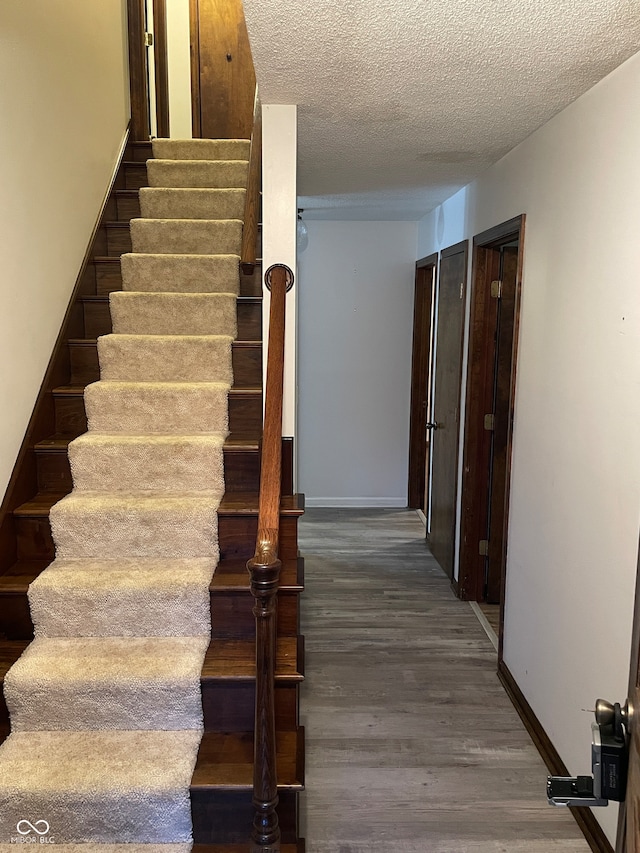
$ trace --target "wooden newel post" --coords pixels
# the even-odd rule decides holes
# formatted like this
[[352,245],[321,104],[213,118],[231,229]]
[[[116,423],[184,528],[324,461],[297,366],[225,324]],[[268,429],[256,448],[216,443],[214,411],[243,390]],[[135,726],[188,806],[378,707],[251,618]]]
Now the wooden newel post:
[[[277,594],[281,564],[279,560],[274,558],[274,553],[269,547],[258,563],[255,556],[248,564],[251,577],[251,592],[255,599],[254,613],[256,621],[256,691],[254,757],[254,780],[253,803],[255,809],[252,836],[253,851],[279,851],[280,832],[276,810],[278,804],[274,681],[275,677]],[[268,531],[268,533],[277,535],[277,531]]]
[[293,285],[293,274],[287,266],[275,265],[265,272],[265,283],[271,291],[270,322],[261,469],[258,532],[254,557],[246,564],[250,575],[251,592],[255,599],[254,610],[256,629],[256,702],[255,709],[253,803],[255,809],[251,849],[252,853],[280,853],[280,832],[276,810],[278,802],[277,785],[275,706],[275,681],[277,622],[277,596],[281,563],[278,557],[279,524],[281,491],[282,406],[283,394],[285,308],[287,290]]

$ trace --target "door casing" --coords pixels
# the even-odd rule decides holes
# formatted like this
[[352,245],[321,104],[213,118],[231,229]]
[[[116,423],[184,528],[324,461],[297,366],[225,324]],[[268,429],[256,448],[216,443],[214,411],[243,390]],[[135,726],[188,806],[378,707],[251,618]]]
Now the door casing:
[[455,589],[454,574],[458,485],[458,466],[460,431],[460,414],[467,275],[468,241],[465,240],[441,251],[437,293],[437,313],[434,350],[433,420],[438,422],[438,428],[431,433],[431,484],[428,516],[429,522],[428,540],[431,552],[452,582]]
[[426,513],[425,493],[427,485],[426,469],[428,460],[426,423],[429,415],[429,406],[430,365],[432,349],[432,319],[434,304],[434,289],[438,258],[435,253],[416,262],[414,308],[410,418],[408,493],[408,507],[414,509],[421,509]]
[[502,629],[504,618],[504,597],[513,422],[519,329],[525,223],[525,215],[520,215],[474,237],[471,288],[471,307],[469,329],[469,352],[467,373],[461,505],[460,553],[458,595],[465,600],[484,601],[485,583],[485,558],[479,552],[479,543],[486,538],[489,503],[488,482],[491,446],[491,435],[485,428],[484,416],[492,411],[495,359],[496,307],[491,295],[491,282],[498,279],[500,268],[500,248],[518,239],[518,254],[514,288],[511,301],[513,316],[510,374],[506,378],[510,385],[503,411],[495,415],[506,419],[506,442],[504,474],[504,502],[500,596],[501,612],[500,616],[499,657],[502,650]]

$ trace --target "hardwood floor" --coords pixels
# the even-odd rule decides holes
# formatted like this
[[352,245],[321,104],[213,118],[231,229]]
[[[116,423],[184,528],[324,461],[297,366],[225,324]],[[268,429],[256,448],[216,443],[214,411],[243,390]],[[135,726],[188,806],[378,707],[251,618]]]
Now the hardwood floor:
[[426,549],[423,526],[415,512],[404,510],[334,510],[309,508],[300,525],[300,540],[305,559],[306,592],[302,599],[302,631],[306,636],[306,678],[302,694],[303,723],[307,726],[307,788],[302,801],[303,832],[309,853],[563,853],[586,853],[589,849],[569,812],[547,806],[545,794],[546,769],[496,677],[496,653],[469,605],[455,598],[444,574]]

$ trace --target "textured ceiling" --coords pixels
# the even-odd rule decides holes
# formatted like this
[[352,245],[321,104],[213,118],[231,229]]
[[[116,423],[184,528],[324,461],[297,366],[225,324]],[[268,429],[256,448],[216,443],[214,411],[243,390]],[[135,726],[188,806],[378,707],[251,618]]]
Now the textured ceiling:
[[363,219],[418,219],[481,172],[640,48],[640,5],[634,0],[431,0],[243,0],[262,102],[299,105],[299,195],[306,218]]

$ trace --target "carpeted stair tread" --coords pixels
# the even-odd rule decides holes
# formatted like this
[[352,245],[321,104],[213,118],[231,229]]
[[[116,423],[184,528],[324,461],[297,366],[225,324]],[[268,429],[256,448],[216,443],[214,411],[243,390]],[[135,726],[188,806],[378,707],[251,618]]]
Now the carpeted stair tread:
[[133,434],[156,433],[171,434],[176,433],[190,435],[199,433],[228,432],[228,409],[227,404],[229,385],[221,382],[136,382],[100,381],[87,386],[84,390],[84,398],[89,428],[91,432]]
[[4,678],[4,691],[13,731],[60,731],[127,730],[201,731],[203,727],[200,681],[203,661],[209,644],[209,631],[202,637],[160,637],[36,638]]
[[112,491],[152,490],[165,492],[212,490],[222,495],[224,488],[224,460],[223,456],[224,434],[198,435],[141,435],[137,436],[94,433],[90,432],[80,436],[69,445],[69,455],[74,487],[80,491]]
[[238,254],[162,254],[128,253],[121,256],[122,287],[124,291],[153,292],[194,292],[198,293],[213,292],[239,292],[239,266],[240,258]]
[[232,352],[233,337],[229,335],[176,335],[124,334],[119,333],[102,336],[97,343],[101,379],[120,381],[184,381],[189,382],[218,381],[233,385]]
[[222,220],[170,219],[141,219],[131,219],[130,226],[133,252],[149,254],[195,254],[199,255],[240,254],[242,235],[242,221],[238,219]]
[[209,160],[248,159],[250,150],[250,139],[199,139],[185,140],[158,138],[152,141],[153,159],[199,160],[200,159]]
[[139,195],[141,218],[145,219],[224,220],[242,219],[244,213],[246,189],[242,188],[215,189],[211,188],[180,188],[149,187],[140,189]]
[[216,558],[127,558],[118,560],[100,559],[57,559],[31,583],[28,592],[36,636],[62,637],[67,636],[193,636],[210,632],[210,598],[202,592],[208,590],[216,567]]
[[240,159],[234,160],[200,160],[152,159],[147,162],[147,170],[149,187],[180,188],[213,188],[246,187],[249,164],[247,160]]
[[147,492],[118,494],[74,491],[50,508],[49,517],[57,556],[65,558],[96,557],[106,554],[113,558],[128,557],[200,557],[217,556],[217,511],[221,496],[215,493],[197,492],[173,494]]
[[[218,510],[218,515],[235,517],[248,516],[258,516],[259,492],[235,492],[233,493],[225,493],[220,500]],[[13,515],[19,518],[36,517],[48,517],[52,506],[69,495],[50,492],[41,492],[29,500],[22,504],[13,511]],[[282,496],[280,506],[280,515],[287,517],[300,517],[304,512],[304,494],[295,494],[297,495]]]
[[235,338],[237,331],[236,309],[237,305],[237,295],[230,293],[160,293],[115,291],[110,294],[110,305],[113,332],[117,334],[152,335],[227,335]]
[[[260,441],[258,434],[251,436],[233,433],[229,433],[224,442],[224,449],[233,452],[240,452],[246,450],[258,450]],[[35,444],[34,449],[37,452],[53,452],[66,454],[70,443],[74,440],[68,436],[55,434]],[[2,575],[0,575],[0,583],[2,583]]]
[[[253,782],[253,732],[237,732],[227,733],[205,732],[202,739],[191,783],[191,790],[201,790],[213,787],[223,790],[251,790]],[[279,731],[276,735],[278,785],[280,789],[303,790],[304,766],[304,729],[301,727],[294,731]]]
[[56,843],[91,842],[186,842],[190,840],[192,828],[188,790],[201,736],[200,732],[120,731],[98,732],[20,732],[12,734],[0,747],[0,837],[7,838],[15,834],[17,823],[27,815],[36,818],[45,815]]

